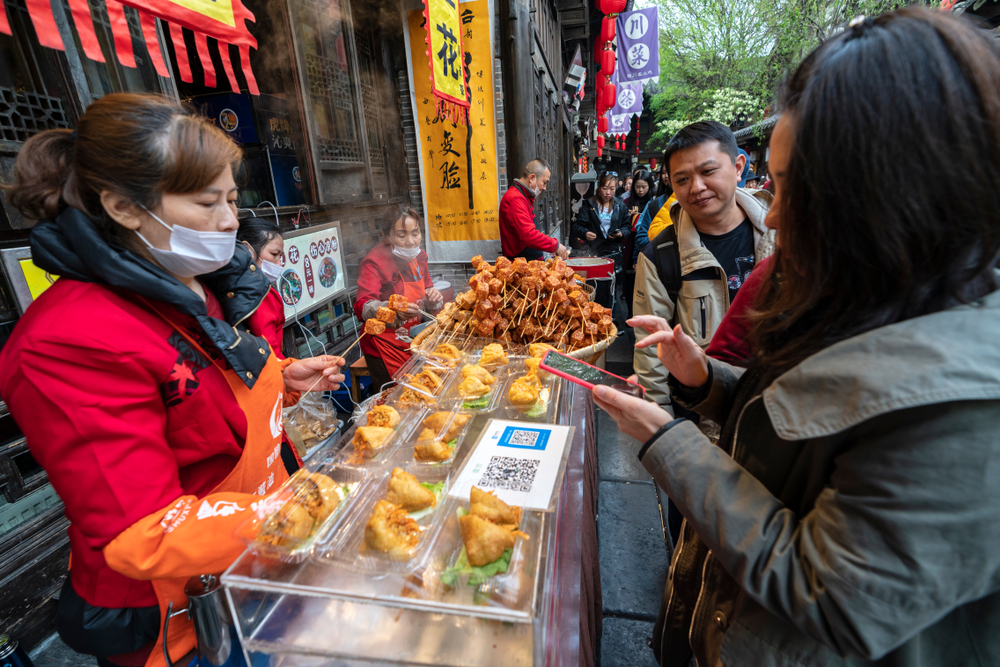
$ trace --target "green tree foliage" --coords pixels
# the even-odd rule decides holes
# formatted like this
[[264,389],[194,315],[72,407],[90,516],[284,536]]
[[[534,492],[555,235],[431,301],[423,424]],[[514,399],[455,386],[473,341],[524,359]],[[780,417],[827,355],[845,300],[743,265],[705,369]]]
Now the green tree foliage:
[[773,103],[775,90],[787,73],[801,62],[805,55],[824,40],[842,30],[853,17],[859,15],[874,16],[908,3],[904,0],[653,0],[660,9],[660,77],[658,91],[650,100],[656,130],[650,139],[650,148],[662,149],[675,132],[686,124],[708,118],[730,125],[740,113],[745,114],[747,125],[762,119],[765,106]]

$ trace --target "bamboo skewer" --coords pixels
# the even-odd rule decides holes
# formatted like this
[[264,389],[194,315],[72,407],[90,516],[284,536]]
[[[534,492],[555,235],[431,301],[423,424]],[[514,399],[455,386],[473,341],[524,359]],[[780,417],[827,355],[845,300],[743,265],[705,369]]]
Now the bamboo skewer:
[[[362,331],[361,335],[357,339],[350,347],[341,354],[342,358],[356,345],[360,342],[361,338],[368,332]],[[325,378],[325,377],[321,371],[319,378],[317,378],[309,388],[303,393],[307,393],[311,392],[316,385]]]

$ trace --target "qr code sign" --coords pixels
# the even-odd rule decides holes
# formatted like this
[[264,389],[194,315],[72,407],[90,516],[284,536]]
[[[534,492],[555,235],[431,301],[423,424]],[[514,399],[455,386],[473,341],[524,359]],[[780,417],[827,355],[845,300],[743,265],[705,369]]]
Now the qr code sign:
[[[492,456],[485,472],[478,485],[482,488],[491,488],[521,492],[530,492],[540,463],[540,459],[529,459],[512,457]],[[527,433],[529,436],[537,434]]]
[[540,431],[533,431],[517,429],[511,433],[509,440],[510,443],[518,446],[529,447],[529,448],[534,447],[540,434]]

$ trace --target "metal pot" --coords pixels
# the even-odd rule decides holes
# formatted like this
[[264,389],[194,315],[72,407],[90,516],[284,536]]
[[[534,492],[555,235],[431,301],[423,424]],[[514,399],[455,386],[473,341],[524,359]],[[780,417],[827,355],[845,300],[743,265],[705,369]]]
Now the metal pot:
[[182,614],[187,614],[194,624],[196,637],[196,650],[199,667],[218,667],[227,662],[233,649],[229,627],[232,623],[219,578],[214,575],[201,575],[190,578],[185,587],[185,593],[188,598],[188,607],[173,612],[173,602],[169,602],[163,630],[163,652],[168,667],[173,667],[167,648],[167,635],[170,618]]

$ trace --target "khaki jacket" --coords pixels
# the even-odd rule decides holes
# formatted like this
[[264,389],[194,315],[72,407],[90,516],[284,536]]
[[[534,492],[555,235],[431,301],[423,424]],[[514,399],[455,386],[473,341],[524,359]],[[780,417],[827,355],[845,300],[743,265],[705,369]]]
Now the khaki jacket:
[[[692,220],[683,210],[675,200],[669,210],[677,232],[682,277],[696,270],[713,267],[717,270],[718,280],[683,281],[676,304],[670,300],[666,288],[660,280],[654,263],[647,254],[653,252],[655,238],[651,239],[646,251],[640,253],[637,261],[633,311],[634,315],[656,315],[678,325],[703,348],[707,347],[729,306],[728,279],[716,258],[702,245],[700,236]],[[764,223],[772,198],[767,191],[736,189],[737,203],[746,214],[754,228],[755,262],[759,262],[774,251],[775,232],[767,228]],[[640,383],[647,390],[647,397],[662,406],[668,405],[670,401],[667,386],[668,373],[659,362],[655,347],[636,349],[634,353],[634,368]],[[647,335],[642,329],[636,329],[636,340],[641,342]]]

